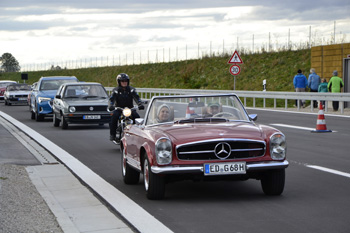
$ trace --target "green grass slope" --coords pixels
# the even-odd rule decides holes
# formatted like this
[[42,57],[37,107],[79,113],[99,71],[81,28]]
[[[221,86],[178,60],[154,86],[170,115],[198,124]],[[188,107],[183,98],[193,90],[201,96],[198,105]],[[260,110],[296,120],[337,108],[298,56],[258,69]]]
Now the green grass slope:
[[[228,54],[220,57],[205,57],[201,59],[166,63],[146,64],[121,66],[89,68],[66,70],[68,69],[31,72],[27,72],[29,79],[27,83],[31,84],[35,82],[42,76],[63,76],[70,75],[75,76],[81,81],[102,83],[106,87],[116,86],[116,82],[115,77],[120,73],[127,73],[131,78],[131,85],[135,87],[150,88],[202,89],[234,90],[234,78],[229,71],[230,66],[227,62],[230,58],[232,54]],[[294,51],[287,51],[253,54],[249,54],[239,53],[244,63],[240,65],[241,69],[241,73],[236,77],[235,90],[243,90],[258,91],[263,89],[262,83],[265,78],[267,82],[267,91],[294,91],[292,80],[298,69],[302,69],[305,74],[308,78],[311,60],[311,50],[309,49]],[[14,80],[22,82],[21,77],[21,73],[0,73],[0,80]]]

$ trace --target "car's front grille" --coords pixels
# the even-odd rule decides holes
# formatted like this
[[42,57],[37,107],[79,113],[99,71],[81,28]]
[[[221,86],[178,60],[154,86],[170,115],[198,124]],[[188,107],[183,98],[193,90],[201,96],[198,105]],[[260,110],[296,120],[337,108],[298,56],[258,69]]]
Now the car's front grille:
[[77,112],[92,112],[90,111],[95,112],[100,111],[104,112],[102,111],[107,111],[107,105],[103,105],[105,106],[77,106],[75,107]]
[[179,160],[212,160],[233,159],[237,159],[257,157],[265,155],[266,145],[264,141],[259,141],[240,139],[223,139],[225,140],[203,141],[176,146],[176,150],[177,156]]
[[21,94],[23,95],[14,95],[15,98],[22,98],[20,97],[25,98],[26,98],[29,96],[25,94]]

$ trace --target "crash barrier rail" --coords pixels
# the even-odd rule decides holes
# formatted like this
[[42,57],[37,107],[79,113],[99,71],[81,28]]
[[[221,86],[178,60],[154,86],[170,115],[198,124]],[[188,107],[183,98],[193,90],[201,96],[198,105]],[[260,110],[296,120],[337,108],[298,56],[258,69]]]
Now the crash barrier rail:
[[[173,95],[203,94],[222,94],[235,93],[239,97],[240,97],[243,103],[246,107],[251,105],[254,108],[259,107],[266,108],[270,106],[276,109],[279,107],[284,105],[284,109],[288,110],[288,105],[294,105],[294,100],[325,101],[325,112],[327,112],[329,103],[330,105],[332,101],[339,101],[339,105],[340,113],[344,115],[344,110],[346,107],[350,107],[350,93],[330,93],[308,92],[283,92],[261,91],[245,91],[223,90],[213,90],[191,89],[177,89],[155,88],[136,88],[138,93],[142,99],[150,99],[154,96]],[[110,94],[113,89],[113,87],[106,87],[106,89]],[[297,101],[297,110],[299,111],[301,107],[300,105],[300,101]],[[315,109],[311,103],[311,113]]]

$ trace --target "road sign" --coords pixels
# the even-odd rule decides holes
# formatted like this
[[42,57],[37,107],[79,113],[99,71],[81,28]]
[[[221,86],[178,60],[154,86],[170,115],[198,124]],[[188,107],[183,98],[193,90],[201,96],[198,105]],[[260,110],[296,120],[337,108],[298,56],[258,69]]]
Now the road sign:
[[243,62],[237,51],[235,51],[228,62],[230,64],[234,64],[239,63],[237,64],[242,64]]
[[235,76],[236,75],[238,75],[239,74],[241,70],[239,66],[237,65],[232,65],[230,68],[230,73]]

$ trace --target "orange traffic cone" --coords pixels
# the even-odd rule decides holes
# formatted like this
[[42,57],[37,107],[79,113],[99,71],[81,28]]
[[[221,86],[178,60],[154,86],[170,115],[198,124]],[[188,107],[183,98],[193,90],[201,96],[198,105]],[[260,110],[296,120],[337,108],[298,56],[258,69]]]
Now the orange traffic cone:
[[322,102],[321,104],[320,102],[319,107],[318,117],[317,120],[316,129],[310,132],[332,132],[331,130],[327,130],[324,114]]

